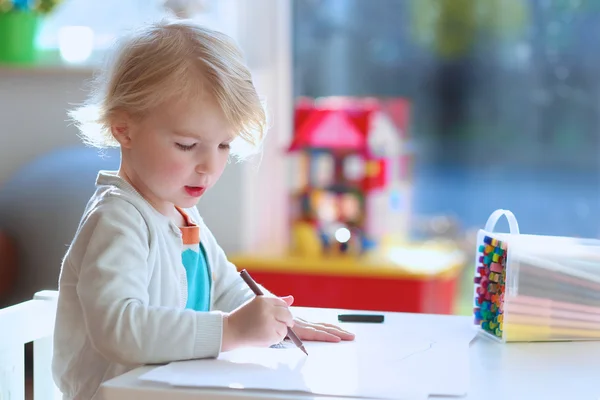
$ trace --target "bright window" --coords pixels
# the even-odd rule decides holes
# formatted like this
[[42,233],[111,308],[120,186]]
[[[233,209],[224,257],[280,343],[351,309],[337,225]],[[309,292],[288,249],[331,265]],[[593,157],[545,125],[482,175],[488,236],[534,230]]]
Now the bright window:
[[[120,33],[145,22],[159,19],[167,14],[164,5],[166,0],[105,0],[101,1],[83,0],[64,0],[66,1],[42,22],[38,38],[38,47],[43,50],[54,50],[59,48],[59,33],[61,28],[67,26],[88,26],[94,33],[94,50],[106,50]],[[223,1],[207,0],[189,0],[196,3],[195,9],[200,10],[193,18],[204,25],[227,32],[231,25],[231,8],[234,1],[230,0]],[[225,14],[228,19],[224,18]]]
[[60,28],[64,26],[88,26],[94,31],[94,49],[104,49],[108,48],[118,33],[144,21],[160,18],[164,12],[160,1],[136,0],[107,0],[101,1],[79,0],[67,0],[54,12],[43,21],[38,38],[38,44],[41,49],[57,49],[59,45],[58,41]]

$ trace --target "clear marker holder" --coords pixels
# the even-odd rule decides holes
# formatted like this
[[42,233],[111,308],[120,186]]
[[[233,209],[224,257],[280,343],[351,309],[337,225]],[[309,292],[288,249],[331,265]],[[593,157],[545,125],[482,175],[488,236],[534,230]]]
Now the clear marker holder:
[[[507,210],[497,210],[490,215],[484,229],[478,231],[474,283],[474,321],[481,334],[501,342],[600,340],[600,240],[521,234],[514,214]],[[497,221],[504,216],[509,222],[509,233],[494,232]]]

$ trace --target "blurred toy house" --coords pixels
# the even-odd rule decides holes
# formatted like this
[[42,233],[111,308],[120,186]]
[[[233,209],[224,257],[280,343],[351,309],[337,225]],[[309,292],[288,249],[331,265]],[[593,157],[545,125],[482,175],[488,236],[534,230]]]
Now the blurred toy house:
[[294,159],[291,200],[292,249],[299,254],[317,256],[325,254],[358,254],[375,248],[387,239],[393,237],[403,239],[407,233],[411,208],[411,170],[412,158],[408,145],[408,124],[409,104],[405,99],[343,98],[334,97],[314,100],[301,97],[296,104],[294,120],[294,135],[288,150]]

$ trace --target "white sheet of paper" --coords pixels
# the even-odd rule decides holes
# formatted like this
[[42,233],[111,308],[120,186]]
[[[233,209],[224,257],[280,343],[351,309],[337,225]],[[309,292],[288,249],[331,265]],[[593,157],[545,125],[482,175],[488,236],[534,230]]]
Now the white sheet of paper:
[[423,398],[423,394],[463,395],[467,392],[469,380],[468,344],[475,334],[470,331],[448,337],[431,339],[419,334],[394,334],[383,332],[376,327],[365,327],[354,342],[328,343],[304,343],[310,356],[306,356],[296,347],[280,348],[253,348],[241,349],[221,354],[218,359],[196,360],[177,362],[156,368],[139,379],[161,382],[176,386],[274,390],[312,393],[316,395],[348,396],[378,398]]

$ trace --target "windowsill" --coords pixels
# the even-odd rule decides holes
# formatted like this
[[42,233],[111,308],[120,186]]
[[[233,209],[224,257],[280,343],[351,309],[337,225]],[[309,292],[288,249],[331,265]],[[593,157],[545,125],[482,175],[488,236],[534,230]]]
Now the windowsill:
[[105,51],[99,50],[94,52],[85,62],[79,63],[68,63],[61,58],[58,50],[45,50],[39,52],[37,60],[31,63],[21,64],[4,63],[0,61],[0,72],[33,73],[64,73],[69,74],[73,73],[92,74],[101,66],[105,55]]

